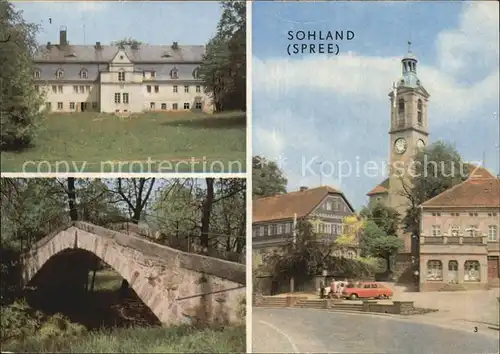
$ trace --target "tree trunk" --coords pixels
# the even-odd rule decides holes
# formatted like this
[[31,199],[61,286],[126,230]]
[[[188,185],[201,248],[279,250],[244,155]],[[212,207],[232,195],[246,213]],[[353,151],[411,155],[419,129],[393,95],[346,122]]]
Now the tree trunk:
[[77,221],[78,219],[78,213],[76,203],[75,179],[74,177],[68,177],[68,198],[70,217],[72,221]]
[[213,186],[214,182],[214,178],[206,178],[207,190],[206,197],[203,204],[202,218],[201,221],[201,237],[200,241],[202,246],[208,248],[209,246],[209,238],[210,218],[212,210],[212,206],[214,198],[214,188]]
[[386,267],[388,272],[392,271],[391,270],[391,262],[390,255],[386,255]]

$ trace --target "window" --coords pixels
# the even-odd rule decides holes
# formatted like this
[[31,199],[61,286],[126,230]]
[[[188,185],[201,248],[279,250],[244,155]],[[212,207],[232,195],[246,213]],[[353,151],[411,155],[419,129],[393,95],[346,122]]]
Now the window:
[[200,77],[199,72],[199,68],[197,68],[193,70],[193,78],[195,79],[199,79]]
[[58,102],[57,104],[58,110],[62,110],[63,108],[63,102]]
[[277,229],[276,233],[279,235],[283,234],[283,224],[279,224],[277,225]]
[[58,87],[58,92],[62,94],[63,92],[63,87],[64,86],[60,85]]
[[432,225],[432,235],[433,237],[437,237],[441,236],[441,226],[439,225]]
[[98,108],[98,103],[96,102],[92,102],[92,109],[97,110]]
[[480,280],[480,265],[478,261],[473,260],[469,260],[464,263],[464,281],[477,282],[481,281]]
[[184,91],[185,93],[189,93],[189,86],[184,86]]
[[468,236],[471,237],[476,237],[478,234],[478,229],[477,225],[470,225],[470,226],[467,231],[468,232]]
[[371,288],[371,284],[365,284],[364,283],[363,288]]
[[179,109],[178,108],[178,104],[177,103],[173,103],[172,105],[172,109],[175,110]]
[[398,126],[402,127],[405,123],[405,104],[404,99],[400,99],[398,103]]
[[196,89],[196,93],[201,93],[201,86],[197,85],[195,91]]
[[82,69],[80,72],[80,77],[83,79],[87,79],[88,77],[88,73],[86,69]]
[[195,107],[197,110],[201,110],[202,108],[202,104],[201,102],[197,102],[195,103]]
[[73,110],[75,109],[75,102],[70,102],[70,109]]
[[129,95],[128,93],[124,93],[122,94],[123,102],[124,104],[128,104],[129,102]]
[[455,216],[457,217],[461,214],[457,213],[451,213],[451,216]]
[[427,263],[427,280],[435,281],[442,280],[443,278],[443,273],[442,262],[438,260],[429,260]]
[[39,85],[36,85],[34,86],[36,91],[39,92]]
[[498,229],[497,225],[489,225],[488,230],[488,241],[497,241]]
[[167,108],[167,107],[166,103],[162,103],[161,105],[161,109],[164,110],[168,109]]
[[178,77],[178,72],[177,68],[176,69],[175,67],[171,70],[170,75],[172,79],[177,79]]
[[175,85],[173,87],[173,92],[176,93],[178,92],[178,87],[179,86]]
[[90,87],[91,86],[87,85],[86,84],[85,89],[87,93],[90,92]]
[[47,111],[51,111],[51,102],[46,102],[45,105]]
[[155,102],[150,102],[150,107],[151,109],[155,109]]
[[423,100],[419,99],[417,105],[417,122],[419,126],[422,126],[423,124],[423,115],[422,110],[423,112],[423,106],[422,101]]
[[87,110],[89,109],[89,102],[85,102],[83,103],[84,105],[84,109]]
[[76,85],[72,87],[74,88],[73,89],[74,93],[78,93],[78,86]]
[[152,71],[151,74],[151,78],[155,78],[156,76],[156,75],[155,71]]
[[82,85],[78,87],[80,88],[79,89],[80,93],[84,93],[85,89],[86,88]]
[[125,81],[125,73],[124,71],[120,71],[118,74],[118,80],[121,81]]
[[154,90],[155,88],[155,93],[158,93],[159,91],[159,86],[157,85],[155,85]]
[[453,237],[455,237],[459,236],[460,228],[460,226],[454,225],[452,225],[451,228],[451,236]]
[[35,70],[34,74],[34,78],[37,79],[41,78],[40,77],[40,70]]
[[478,213],[469,213],[469,216],[474,217],[474,216],[477,217],[478,215]]
[[184,103],[184,109],[189,109],[190,108],[190,104],[188,103]]
[[147,92],[150,93],[151,93],[151,85],[147,85]]
[[330,201],[326,202],[326,210],[330,211],[331,209],[332,211],[332,205]]
[[52,91],[53,93],[57,93],[57,86],[55,85],[52,86]]
[[116,93],[115,92],[114,97],[115,104],[119,104],[120,102],[120,95],[121,97],[120,93]]
[[61,79],[64,78],[64,71],[62,69],[58,69],[56,72],[56,77],[57,79]]

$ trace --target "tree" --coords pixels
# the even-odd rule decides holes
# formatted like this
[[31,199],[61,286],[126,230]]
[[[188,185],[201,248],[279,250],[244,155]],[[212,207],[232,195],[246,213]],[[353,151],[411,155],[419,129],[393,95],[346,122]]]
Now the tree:
[[155,178],[135,178],[127,179],[117,178],[116,193],[120,196],[122,201],[127,205],[130,217],[132,223],[138,224],[141,219],[142,214],[145,209],[155,183]]
[[120,47],[124,47],[125,45],[132,46],[139,46],[145,44],[144,42],[134,39],[130,37],[128,37],[115,41],[111,42],[111,45]]
[[353,246],[358,244],[359,237],[363,227],[363,221],[356,215],[351,215],[353,216],[348,216],[343,219],[342,226],[342,232],[340,236],[334,242],[340,247],[344,247]]
[[361,210],[360,215],[366,220],[372,220],[385,234],[390,235],[397,235],[399,225],[400,221],[400,215],[395,209],[388,206],[382,203],[375,203],[369,207],[365,207]]
[[252,159],[253,168],[252,169],[252,190],[253,198],[263,198],[286,193],[286,188],[288,181],[276,163],[259,156],[254,156]]
[[214,37],[210,39],[206,47],[199,73],[204,82],[205,90],[212,98],[216,112],[231,110],[246,110],[246,3],[243,1],[222,1],[221,5],[223,9],[222,14],[217,27],[217,31]]
[[5,0],[0,0],[0,41],[0,61],[1,65],[0,76],[0,149],[20,149],[32,143],[35,137],[43,115],[40,109],[44,96],[35,90],[34,75],[35,69],[32,58],[37,49],[35,37],[38,30],[38,25],[26,23],[22,18],[20,11],[15,11],[13,5]]
[[467,167],[464,163],[461,157],[454,147],[441,141],[439,141],[429,146],[426,150],[417,153],[415,157],[415,170],[413,175],[408,182],[403,179],[403,194],[408,200],[410,205],[403,220],[403,223],[405,231],[411,233],[413,237],[419,237],[420,233],[420,205],[443,192],[467,179],[468,173]]
[[391,271],[391,257],[399,251],[403,246],[403,241],[395,235],[389,235],[382,230],[373,220],[368,220],[365,224],[363,234],[363,242],[364,252],[369,256],[382,258],[386,260],[387,271]]

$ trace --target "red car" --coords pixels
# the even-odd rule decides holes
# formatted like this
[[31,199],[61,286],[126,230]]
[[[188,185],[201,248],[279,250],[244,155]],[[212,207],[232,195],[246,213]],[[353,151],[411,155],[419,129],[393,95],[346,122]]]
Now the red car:
[[373,282],[364,282],[357,285],[349,284],[345,287],[343,291],[342,296],[349,299],[354,300],[358,298],[374,298],[381,299],[379,298],[388,299],[393,296],[393,291],[390,289],[379,283]]

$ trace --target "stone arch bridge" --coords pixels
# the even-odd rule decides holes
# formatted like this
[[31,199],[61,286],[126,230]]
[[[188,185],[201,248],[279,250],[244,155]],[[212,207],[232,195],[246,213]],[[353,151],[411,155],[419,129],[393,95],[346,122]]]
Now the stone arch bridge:
[[[152,242],[132,232],[111,230],[88,223],[77,221],[50,234],[33,245],[31,249],[22,255],[22,279],[26,286],[50,260],[70,251],[69,258],[79,261],[75,256],[78,250],[84,250],[92,253],[113,268],[128,282],[131,287],[162,323],[175,324],[188,322],[221,323],[240,323],[241,319],[238,313],[245,295],[245,284],[246,278],[245,265],[192,253],[187,253]],[[48,273],[50,277],[64,276],[77,277],[70,271],[79,267],[65,266],[60,264],[41,273]],[[82,276],[88,279],[88,268],[85,268]]]

